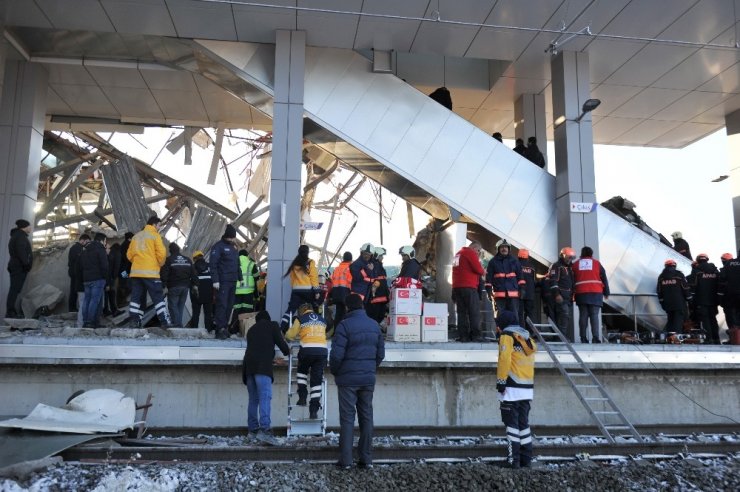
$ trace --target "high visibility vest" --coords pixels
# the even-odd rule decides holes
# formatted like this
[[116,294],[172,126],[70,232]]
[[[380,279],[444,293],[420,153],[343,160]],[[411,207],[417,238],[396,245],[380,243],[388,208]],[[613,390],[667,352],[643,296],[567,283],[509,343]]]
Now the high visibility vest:
[[331,279],[332,283],[332,287],[345,287],[349,289],[351,288],[351,284],[352,278],[350,271],[350,266],[351,262],[342,262],[337,266],[332,274]]
[[599,261],[590,257],[585,257],[578,260],[572,264],[572,268],[574,279],[574,290],[575,294],[599,293],[603,293],[604,289],[604,285],[601,279],[601,265]]
[[242,280],[237,282],[235,294],[240,295],[253,293],[255,289],[255,279],[252,273],[255,263],[247,256],[240,256],[240,267],[242,275]]

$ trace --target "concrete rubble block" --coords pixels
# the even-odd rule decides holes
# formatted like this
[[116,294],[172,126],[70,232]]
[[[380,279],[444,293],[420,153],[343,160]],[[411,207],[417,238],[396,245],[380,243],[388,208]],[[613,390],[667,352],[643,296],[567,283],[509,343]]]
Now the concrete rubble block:
[[61,335],[65,337],[92,337],[96,335],[96,330],[92,328],[65,327],[62,331]]
[[175,338],[208,338],[208,332],[203,328],[169,328],[167,331],[170,337]]
[[42,334],[46,336],[66,336],[62,334],[65,328],[66,327],[46,327],[42,328]]
[[33,319],[27,319],[5,318],[4,323],[13,329],[21,330],[34,329],[38,329],[40,324],[39,320]]
[[110,332],[110,337],[129,338],[141,338],[149,334],[148,330],[144,328],[113,328]]
[[76,312],[66,312],[68,313],[63,313],[55,315],[49,318],[56,320],[69,321],[76,321],[78,317],[78,313]]
[[103,337],[107,337],[110,336],[111,328],[105,327],[99,327],[94,329],[94,332],[95,336]]
[[33,316],[39,308],[44,307],[51,311],[55,308],[57,304],[63,300],[65,296],[63,291],[49,283],[44,283],[33,288],[22,296],[21,305],[23,312],[26,316]]
[[11,327],[9,326],[0,326],[0,333],[8,333],[11,331]]
[[169,337],[168,331],[159,327],[149,327],[147,329],[150,335],[152,335],[160,337]]

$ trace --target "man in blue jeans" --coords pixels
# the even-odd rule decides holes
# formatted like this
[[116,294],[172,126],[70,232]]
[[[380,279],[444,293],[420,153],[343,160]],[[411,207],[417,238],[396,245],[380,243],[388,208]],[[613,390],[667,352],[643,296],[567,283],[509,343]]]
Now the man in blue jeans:
[[172,323],[177,327],[183,327],[183,313],[187,297],[190,289],[198,284],[198,278],[192,262],[189,258],[181,254],[179,245],[175,243],[170,243],[169,248],[170,253],[160,271],[160,276],[162,283],[165,287],[168,303],[168,307],[170,314]]
[[358,416],[360,435],[358,446],[358,468],[372,468],[371,452],[373,428],[373,411],[372,402],[377,370],[385,355],[383,335],[377,322],[368,317],[364,309],[363,300],[358,294],[350,294],[344,299],[348,312],[336,328],[332,343],[330,358],[330,369],[335,378],[338,390],[340,425],[340,437],[339,441],[340,457],[336,465],[342,469],[350,469],[353,462],[352,452],[355,411]]
[[271,403],[272,393],[274,348],[276,344],[286,357],[289,353],[289,348],[277,323],[271,321],[269,313],[261,310],[256,317],[256,323],[247,331],[247,348],[244,356],[242,368],[243,383],[247,386],[249,398],[248,409],[248,425],[249,433],[259,436],[271,436]]
[[102,304],[106,281],[108,274],[108,259],[105,245],[106,241],[106,236],[101,233],[96,233],[93,241],[86,246],[81,254],[80,259],[82,270],[82,277],[84,288],[84,296],[81,308],[83,316],[83,327],[88,328],[98,328],[100,308]]

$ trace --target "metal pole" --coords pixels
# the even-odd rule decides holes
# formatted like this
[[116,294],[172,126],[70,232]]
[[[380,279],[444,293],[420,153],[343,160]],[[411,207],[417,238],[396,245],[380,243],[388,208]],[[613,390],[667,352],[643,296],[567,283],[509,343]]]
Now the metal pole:
[[378,195],[379,215],[380,242],[381,246],[384,242],[383,235],[383,225],[382,202],[382,187],[379,187]]
[[323,246],[321,252],[319,264],[320,267],[325,267],[329,266],[325,264],[326,257],[326,253],[328,245],[329,238],[332,230],[335,217],[337,210],[337,205],[340,193],[338,192],[335,197],[329,224],[327,229]]

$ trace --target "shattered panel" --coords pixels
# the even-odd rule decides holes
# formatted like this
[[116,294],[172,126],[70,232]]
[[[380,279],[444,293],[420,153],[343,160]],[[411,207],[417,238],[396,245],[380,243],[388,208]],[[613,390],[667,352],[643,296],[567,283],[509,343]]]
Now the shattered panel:
[[183,254],[190,256],[196,251],[201,250],[207,257],[210,247],[218,241],[224,233],[226,225],[228,222],[224,216],[204,206],[198,206],[192,219],[189,233],[183,249]]
[[117,228],[119,232],[129,232],[136,233],[143,228],[151,214],[145,200],[139,176],[129,158],[126,157],[102,168],[105,187],[114,213]]

